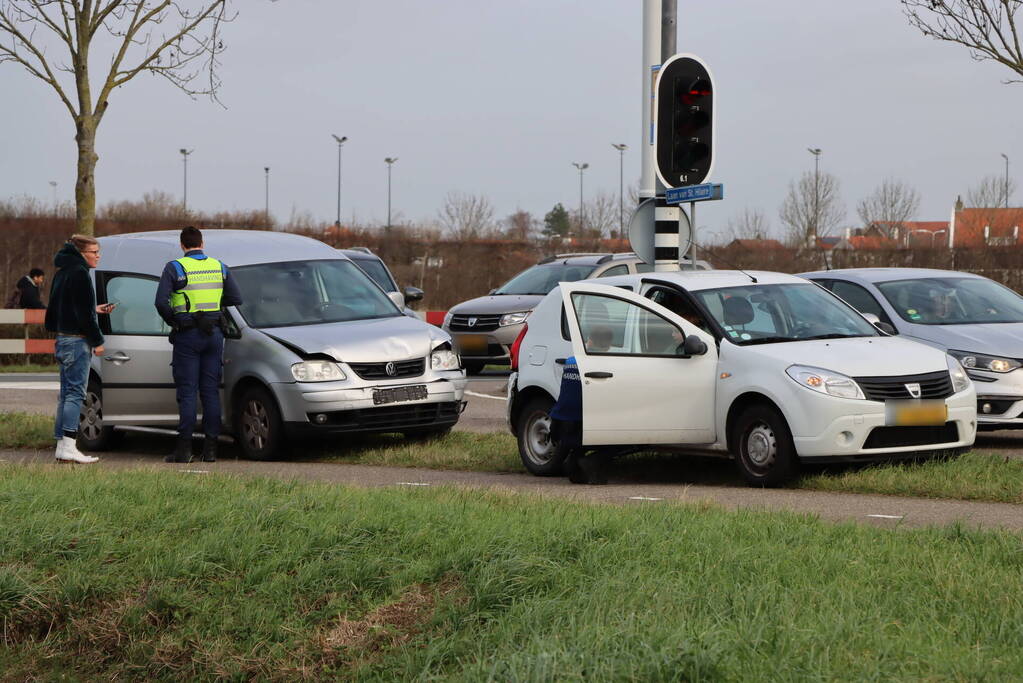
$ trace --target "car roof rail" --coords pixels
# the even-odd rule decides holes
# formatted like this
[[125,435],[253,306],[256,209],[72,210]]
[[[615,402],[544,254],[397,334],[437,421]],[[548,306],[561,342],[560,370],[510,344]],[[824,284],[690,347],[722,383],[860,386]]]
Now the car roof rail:
[[598,260],[597,264],[602,264],[609,261],[618,259],[633,258],[637,255],[633,252],[616,252],[614,253],[608,254]]
[[546,264],[557,260],[574,257],[597,256],[603,256],[607,254],[603,252],[574,252],[570,253],[561,253],[550,256],[540,261],[539,264]]
[[368,247],[362,246],[353,246],[346,248],[347,250],[356,251],[368,254],[374,254]]

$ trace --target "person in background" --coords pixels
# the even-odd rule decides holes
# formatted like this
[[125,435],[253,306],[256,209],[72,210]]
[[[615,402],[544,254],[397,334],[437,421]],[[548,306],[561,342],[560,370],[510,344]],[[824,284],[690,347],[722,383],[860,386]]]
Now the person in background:
[[94,287],[88,271],[98,265],[100,258],[100,246],[95,238],[74,234],[55,255],[54,264],[57,269],[52,282],[45,318],[46,329],[57,333],[55,344],[55,355],[60,367],[60,390],[56,411],[54,437],[57,442],[55,454],[56,461],[88,464],[98,461],[97,457],[81,454],[76,444],[82,404],[85,398],[91,355],[101,356],[104,351],[104,339],[99,326],[97,314],[108,314],[114,309],[114,304],[97,305]]
[[18,281],[17,287],[20,291],[20,298],[16,308],[27,309],[44,309],[47,307],[43,303],[41,297],[41,288],[45,279],[45,274],[43,270],[39,268],[32,268],[27,275]]
[[221,311],[224,306],[236,306],[242,303],[241,294],[226,265],[204,254],[202,232],[190,225],[181,231],[180,244],[184,257],[166,263],[159,283],[154,303],[160,315],[173,329],[169,339],[173,347],[172,366],[179,411],[178,440],[174,451],[165,458],[165,462],[187,463],[192,460],[191,443],[196,421],[197,393],[201,399],[204,442],[201,458],[205,463],[216,461],[217,441],[221,428],[221,409],[219,391],[222,373],[224,342]]

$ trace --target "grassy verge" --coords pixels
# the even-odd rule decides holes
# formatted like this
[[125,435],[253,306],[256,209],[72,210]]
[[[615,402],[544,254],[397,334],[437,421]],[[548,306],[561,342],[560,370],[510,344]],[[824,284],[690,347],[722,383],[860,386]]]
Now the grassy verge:
[[59,370],[58,366],[54,364],[12,364],[8,365],[0,365],[0,374],[9,373],[57,373]]
[[1023,669],[1023,538],[1006,532],[977,532],[958,527],[898,532],[823,523],[808,517],[671,505],[609,507],[451,490],[359,489],[213,476],[8,466],[0,468],[0,563],[0,678],[178,679],[563,680],[1011,679]]
[[[937,460],[914,463],[879,464],[867,467],[831,468],[799,478],[791,487],[812,490],[1012,503],[1023,504],[1023,460],[1007,459],[998,453],[972,452],[951,460]],[[453,432],[441,439],[410,441],[399,435],[381,435],[348,438],[343,449],[325,442],[306,442],[295,448],[292,458],[296,460],[486,472],[524,472],[514,438],[508,434]],[[742,486],[731,462],[657,454],[640,454],[612,463],[612,475],[629,479]],[[0,448],[52,448],[52,417],[15,413],[0,414]]]

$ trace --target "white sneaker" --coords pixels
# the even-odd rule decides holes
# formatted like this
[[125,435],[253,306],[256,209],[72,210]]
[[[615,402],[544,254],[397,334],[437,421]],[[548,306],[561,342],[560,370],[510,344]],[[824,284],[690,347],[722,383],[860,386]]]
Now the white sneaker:
[[61,460],[64,449],[64,445],[63,438],[57,438],[56,441],[55,457],[57,460]]
[[89,464],[97,462],[100,458],[83,454],[78,449],[75,440],[70,437],[64,437],[61,438],[61,443],[58,447],[56,458],[61,461],[78,463],[83,464]]

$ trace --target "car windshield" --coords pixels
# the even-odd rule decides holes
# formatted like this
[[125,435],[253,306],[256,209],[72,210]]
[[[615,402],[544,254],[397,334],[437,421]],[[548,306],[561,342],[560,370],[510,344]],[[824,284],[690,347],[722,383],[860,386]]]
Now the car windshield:
[[520,273],[496,290],[493,294],[502,294],[525,295],[529,294],[546,295],[556,287],[559,282],[572,282],[585,279],[592,273],[596,266],[592,265],[575,265],[563,263],[551,263],[534,266]]
[[812,283],[749,285],[692,292],[723,329],[727,338],[736,345],[748,345],[822,339],[880,336],[878,331],[856,311],[833,295]]
[[363,259],[353,258],[352,261],[367,274],[386,292],[393,292],[398,291],[398,288],[381,260],[375,259]]
[[999,323],[1014,323],[1023,322],[1023,298],[1013,291],[991,280],[980,278],[949,277],[903,280],[880,283],[876,285],[900,316],[909,323],[931,325]]
[[398,316],[402,315],[395,305],[370,279],[363,271],[347,260],[314,260],[264,264],[234,268],[231,273],[239,285],[244,303],[238,307],[250,327],[266,328],[342,322]]

